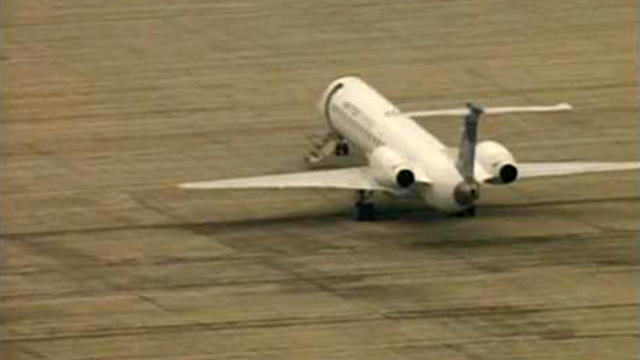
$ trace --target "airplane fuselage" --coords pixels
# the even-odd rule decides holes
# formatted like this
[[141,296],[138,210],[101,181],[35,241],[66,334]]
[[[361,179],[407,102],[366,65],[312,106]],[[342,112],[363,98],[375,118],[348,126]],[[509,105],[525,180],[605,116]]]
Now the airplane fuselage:
[[[398,115],[399,111],[394,105],[374,89],[357,77],[343,77],[330,84],[325,93],[321,104],[330,127],[342,137],[354,144],[363,151],[375,172],[376,162],[381,157],[384,161],[379,165],[390,167],[389,171],[393,171],[400,167],[406,167],[413,172],[417,182],[404,189],[397,185],[399,195],[412,195],[421,197],[432,207],[448,212],[458,212],[469,206],[459,204],[454,197],[454,190],[463,179],[456,165],[456,160],[449,148],[409,117]],[[428,186],[420,186],[419,180],[427,175],[430,181]]]

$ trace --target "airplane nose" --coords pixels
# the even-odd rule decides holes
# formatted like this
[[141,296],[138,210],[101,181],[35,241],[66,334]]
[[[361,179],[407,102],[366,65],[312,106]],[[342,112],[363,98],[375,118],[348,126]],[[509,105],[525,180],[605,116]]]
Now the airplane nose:
[[454,189],[454,198],[456,202],[461,206],[467,206],[471,205],[475,203],[479,197],[479,187],[478,183],[473,180],[466,180],[459,183]]

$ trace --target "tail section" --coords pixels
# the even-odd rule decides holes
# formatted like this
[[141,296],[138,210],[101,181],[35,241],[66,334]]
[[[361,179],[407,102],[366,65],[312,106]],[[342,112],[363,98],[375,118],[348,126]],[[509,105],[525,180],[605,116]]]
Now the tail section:
[[526,106],[504,107],[482,108],[469,103],[466,108],[449,109],[387,114],[391,117],[397,116],[414,117],[457,116],[464,116],[464,126],[456,165],[464,180],[455,187],[454,194],[454,198],[459,205],[470,209],[479,197],[479,184],[474,177],[478,126],[480,119],[483,114],[498,114],[532,112],[568,111],[572,109],[571,105],[564,103],[551,106]]
[[469,109],[464,118],[464,126],[459,149],[457,165],[459,171],[466,180],[474,178],[474,168],[477,139],[477,130],[480,118],[483,113],[482,109],[470,103],[466,105]]
[[565,111],[572,110],[572,106],[567,103],[561,103],[550,106],[521,106],[499,107],[490,107],[484,108],[468,103],[466,108],[447,109],[409,112],[388,114],[391,116],[403,116],[415,118],[447,116],[464,116],[464,127],[458,155],[457,167],[464,178],[466,182],[473,183],[476,146],[477,142],[477,131],[479,122],[482,115],[487,114],[495,115],[513,113],[550,112]]

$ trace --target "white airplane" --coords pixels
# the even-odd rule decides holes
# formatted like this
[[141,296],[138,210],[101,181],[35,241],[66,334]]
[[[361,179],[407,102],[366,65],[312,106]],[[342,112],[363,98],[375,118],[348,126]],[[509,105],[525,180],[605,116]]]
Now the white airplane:
[[[328,132],[306,159],[310,164],[318,163],[330,155],[345,156],[350,155],[350,144],[358,147],[366,155],[368,166],[221,180],[186,183],[178,185],[183,189],[312,188],[352,189],[357,191],[358,199],[355,204],[359,220],[367,220],[375,216],[370,198],[374,191],[401,197],[421,198],[429,206],[447,213],[474,217],[481,184],[501,185],[527,178],[634,169],[640,168],[640,162],[561,162],[517,163],[509,150],[495,141],[477,142],[477,127],[482,114],[496,115],[509,113],[569,111],[573,108],[566,103],[549,106],[532,106],[484,108],[469,104],[464,108],[403,113],[379,93],[358,77],[348,76],[337,79],[328,86],[319,103],[329,128]],[[447,147],[412,119],[437,116],[464,116],[464,127],[459,148]]]

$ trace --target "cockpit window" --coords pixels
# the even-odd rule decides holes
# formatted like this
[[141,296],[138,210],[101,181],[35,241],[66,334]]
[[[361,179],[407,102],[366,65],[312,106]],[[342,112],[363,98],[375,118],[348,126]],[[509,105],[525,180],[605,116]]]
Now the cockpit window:
[[325,116],[330,123],[330,121],[329,106],[331,102],[331,98],[345,85],[342,83],[338,83],[332,88],[328,94],[324,105]]

